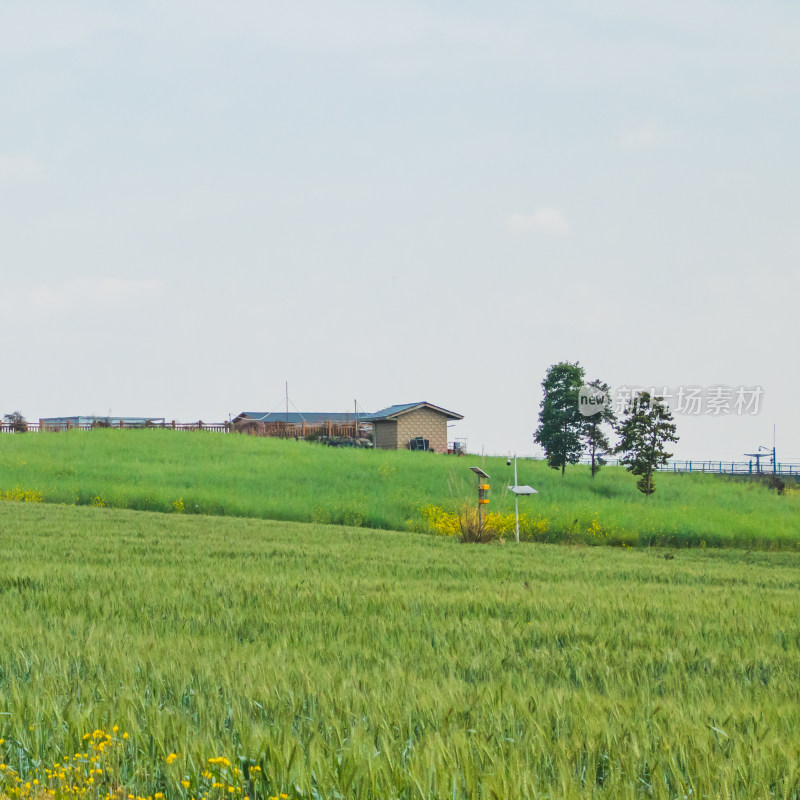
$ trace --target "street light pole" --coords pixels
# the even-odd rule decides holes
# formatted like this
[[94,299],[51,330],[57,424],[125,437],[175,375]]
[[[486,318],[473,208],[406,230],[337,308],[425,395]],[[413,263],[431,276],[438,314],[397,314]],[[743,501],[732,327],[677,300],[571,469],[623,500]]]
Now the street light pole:
[[[514,485],[509,488],[515,496],[515,525],[516,541],[518,544],[520,540],[519,517],[519,498],[520,494],[527,495],[537,494],[537,491],[531,487],[526,485],[522,486],[518,485],[517,464],[517,457],[515,453],[514,458]],[[507,458],[507,466],[511,466],[511,458]]]

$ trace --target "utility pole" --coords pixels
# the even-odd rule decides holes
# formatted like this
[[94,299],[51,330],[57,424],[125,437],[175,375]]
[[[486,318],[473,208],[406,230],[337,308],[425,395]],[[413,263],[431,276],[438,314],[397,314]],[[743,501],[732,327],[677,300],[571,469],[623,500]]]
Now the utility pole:
[[488,504],[489,500],[486,495],[490,488],[489,481],[490,477],[481,468],[475,467],[470,467],[470,470],[474,472],[478,478],[478,503],[477,507],[478,523],[479,530],[483,528],[483,505]]
[[[515,491],[515,503],[516,541],[518,544],[520,540],[519,519],[519,496]],[[514,487],[518,486],[517,465],[517,457],[515,452],[514,459]]]

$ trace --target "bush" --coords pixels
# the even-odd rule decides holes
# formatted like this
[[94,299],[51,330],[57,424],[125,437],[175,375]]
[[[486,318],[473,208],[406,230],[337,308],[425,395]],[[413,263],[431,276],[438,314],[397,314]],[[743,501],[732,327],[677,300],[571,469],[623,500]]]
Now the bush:
[[776,491],[778,495],[783,495],[786,489],[786,483],[781,478],[774,474],[765,477],[764,483],[767,487]]
[[487,523],[486,519],[482,519],[478,512],[478,508],[465,504],[459,516],[459,522],[461,533],[461,541],[464,543],[477,543],[504,542],[503,534],[495,527]]
[[14,433],[23,433],[28,431],[28,422],[20,411],[16,411],[11,414],[4,415],[4,424],[9,425]]

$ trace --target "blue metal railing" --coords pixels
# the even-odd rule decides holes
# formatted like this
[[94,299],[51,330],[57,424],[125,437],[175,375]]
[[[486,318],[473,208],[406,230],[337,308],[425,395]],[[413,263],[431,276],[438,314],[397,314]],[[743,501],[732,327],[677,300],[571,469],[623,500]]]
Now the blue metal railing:
[[[800,461],[792,461],[778,462],[775,468],[764,458],[759,466],[755,460],[743,461],[707,460],[672,460],[656,469],[660,472],[722,474],[741,475],[769,475],[773,474],[800,477]],[[618,458],[605,458],[605,464],[613,466],[624,466]],[[591,460],[584,457],[579,461],[583,464],[590,464]],[[545,460],[540,457],[534,457],[535,460]]]
[[688,460],[680,461],[674,460],[660,467],[658,471],[685,472],[705,472],[719,474],[745,475],[772,474],[791,476],[800,476],[800,463],[794,462],[779,462],[774,466],[770,463],[763,463],[759,464],[754,460],[738,462],[734,461],[702,461]]

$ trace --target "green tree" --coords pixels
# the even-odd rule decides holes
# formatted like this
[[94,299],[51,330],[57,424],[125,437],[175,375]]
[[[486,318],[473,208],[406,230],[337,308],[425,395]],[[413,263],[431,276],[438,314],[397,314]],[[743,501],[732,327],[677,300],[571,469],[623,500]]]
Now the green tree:
[[28,428],[28,423],[20,411],[14,411],[13,413],[4,415],[3,424],[10,426],[13,432],[18,433],[27,432]]
[[579,408],[579,392],[584,380],[584,369],[577,363],[561,362],[550,366],[542,383],[543,397],[540,405],[539,426],[534,435],[534,439],[545,451],[548,465],[554,469],[561,469],[563,478],[566,465],[577,463],[583,451],[581,436],[583,421]]
[[622,454],[621,461],[631,473],[638,476],[637,486],[648,498],[655,490],[653,474],[658,466],[666,464],[672,453],[666,451],[665,446],[671,442],[677,442],[676,428],[671,413],[660,397],[651,398],[650,392],[643,391],[636,394],[630,406],[626,410],[618,430],[620,438],[616,451]]
[[603,401],[595,407],[599,409],[593,414],[589,414],[586,404],[581,405],[583,420],[581,432],[581,438],[585,449],[591,460],[591,474],[593,478],[606,462],[603,456],[612,453],[614,449],[610,443],[606,431],[606,426],[615,427],[616,419],[613,409],[610,403],[610,388],[608,384],[597,379],[586,384],[590,394]]

